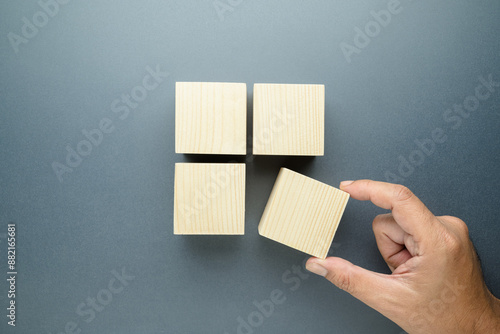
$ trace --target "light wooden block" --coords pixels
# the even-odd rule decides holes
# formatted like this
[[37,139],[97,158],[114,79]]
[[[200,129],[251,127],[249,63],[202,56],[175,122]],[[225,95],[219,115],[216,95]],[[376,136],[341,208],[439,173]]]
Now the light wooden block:
[[219,164],[197,163],[175,163],[174,212],[174,234],[225,234],[240,235],[244,234],[245,202],[245,164]]
[[260,235],[294,248],[319,258],[326,258],[327,254],[349,198],[349,194],[345,192],[285,168],[281,168],[262,217],[258,228]]
[[324,155],[325,85],[272,84],[254,84],[253,117],[253,154],[258,155],[320,156]]
[[176,82],[175,99],[175,153],[246,155],[246,121],[247,117],[246,108],[247,100],[246,83],[182,82]]

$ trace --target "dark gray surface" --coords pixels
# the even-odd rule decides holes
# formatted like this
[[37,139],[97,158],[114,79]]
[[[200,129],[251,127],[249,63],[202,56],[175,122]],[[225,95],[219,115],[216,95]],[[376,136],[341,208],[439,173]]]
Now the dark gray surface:
[[[498,225],[500,185],[499,163],[500,87],[455,129],[443,117],[447,109],[473,94],[480,75],[500,82],[500,1],[401,1],[402,11],[348,62],[341,49],[341,42],[353,44],[356,26],[362,28],[372,19],[369,11],[387,9],[388,1],[232,1],[231,9],[218,16],[214,1],[74,1],[60,7],[59,12],[15,53],[7,33],[22,34],[23,17],[31,18],[41,7],[32,1],[3,1],[0,7],[0,26],[3,37],[0,47],[0,272],[6,276],[6,223],[18,223],[17,328],[8,328],[3,310],[0,323],[1,333],[60,333],[74,321],[83,333],[237,333],[237,317],[248,318],[256,309],[252,302],[268,299],[272,291],[279,288],[287,298],[253,333],[400,333],[398,326],[317,276],[300,279],[288,272],[308,256],[257,235],[257,226],[280,166],[286,166],[336,187],[341,180],[363,178],[385,180],[387,172],[397,173],[400,156],[408,158],[417,147],[414,141],[430,138],[433,129],[442,128],[448,137],[424,162],[400,181],[411,188],[436,214],[451,214],[465,219],[482,260],[487,284],[498,297],[500,291]],[[250,120],[253,82],[324,83],[326,87],[326,133],[325,156],[312,159],[250,156],[235,160],[247,162],[246,235],[234,237],[185,237],[172,235],[174,162],[186,161],[229,161],[234,158],[181,156],[174,153],[174,81],[220,81],[247,82]],[[350,200],[332,248],[333,253],[372,270],[387,272],[371,231],[371,220],[380,211],[370,204]],[[50,164],[65,161],[67,144],[74,148],[84,137],[81,131],[95,129],[103,118],[112,119],[114,130],[60,182]],[[148,65],[171,74],[122,120],[110,109],[113,101],[142,83]],[[109,282],[121,270],[135,277],[93,318],[77,315],[76,308],[88,298],[105,297]],[[1,279],[1,309],[7,308],[6,281]]]

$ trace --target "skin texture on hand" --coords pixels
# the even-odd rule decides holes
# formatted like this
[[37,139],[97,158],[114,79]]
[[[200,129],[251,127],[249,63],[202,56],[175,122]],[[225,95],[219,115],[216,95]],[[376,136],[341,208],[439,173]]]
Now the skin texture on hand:
[[349,193],[353,199],[371,202],[379,207],[390,210],[391,213],[377,216],[373,222],[373,229],[378,247],[392,274],[388,275],[368,271],[340,258],[330,257],[324,260],[312,257],[306,264],[306,268],[312,272],[325,277],[335,285],[349,293],[393,321],[409,333],[500,333],[500,301],[491,294],[484,282],[478,258],[469,236],[466,224],[458,218],[447,216],[436,217],[428,209],[408,188],[398,185],[367,180],[341,182],[341,189]]

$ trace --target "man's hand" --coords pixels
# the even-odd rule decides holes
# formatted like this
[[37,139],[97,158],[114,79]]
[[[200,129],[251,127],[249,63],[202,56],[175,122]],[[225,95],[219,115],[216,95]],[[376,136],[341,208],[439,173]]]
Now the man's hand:
[[388,275],[368,271],[340,258],[331,257],[324,260],[312,258],[307,261],[306,268],[310,271],[322,276],[390,319],[410,333],[500,333],[500,301],[491,294],[485,285],[477,255],[469,238],[467,226],[461,219],[448,216],[436,217],[428,209],[408,188],[398,185],[367,180],[342,182],[340,187],[355,199],[372,202],[379,207],[390,210],[392,213],[377,216],[373,222],[373,229],[380,252],[392,272]]

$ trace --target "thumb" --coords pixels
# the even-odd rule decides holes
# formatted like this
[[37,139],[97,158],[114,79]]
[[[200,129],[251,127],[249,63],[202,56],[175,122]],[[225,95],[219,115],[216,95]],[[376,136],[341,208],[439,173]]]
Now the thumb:
[[317,258],[310,258],[306,264],[306,269],[316,274],[324,277],[338,287],[386,316],[391,314],[393,310],[394,302],[400,291],[400,285],[392,276],[373,272],[352,264],[348,261],[337,257],[330,257],[324,260]]

